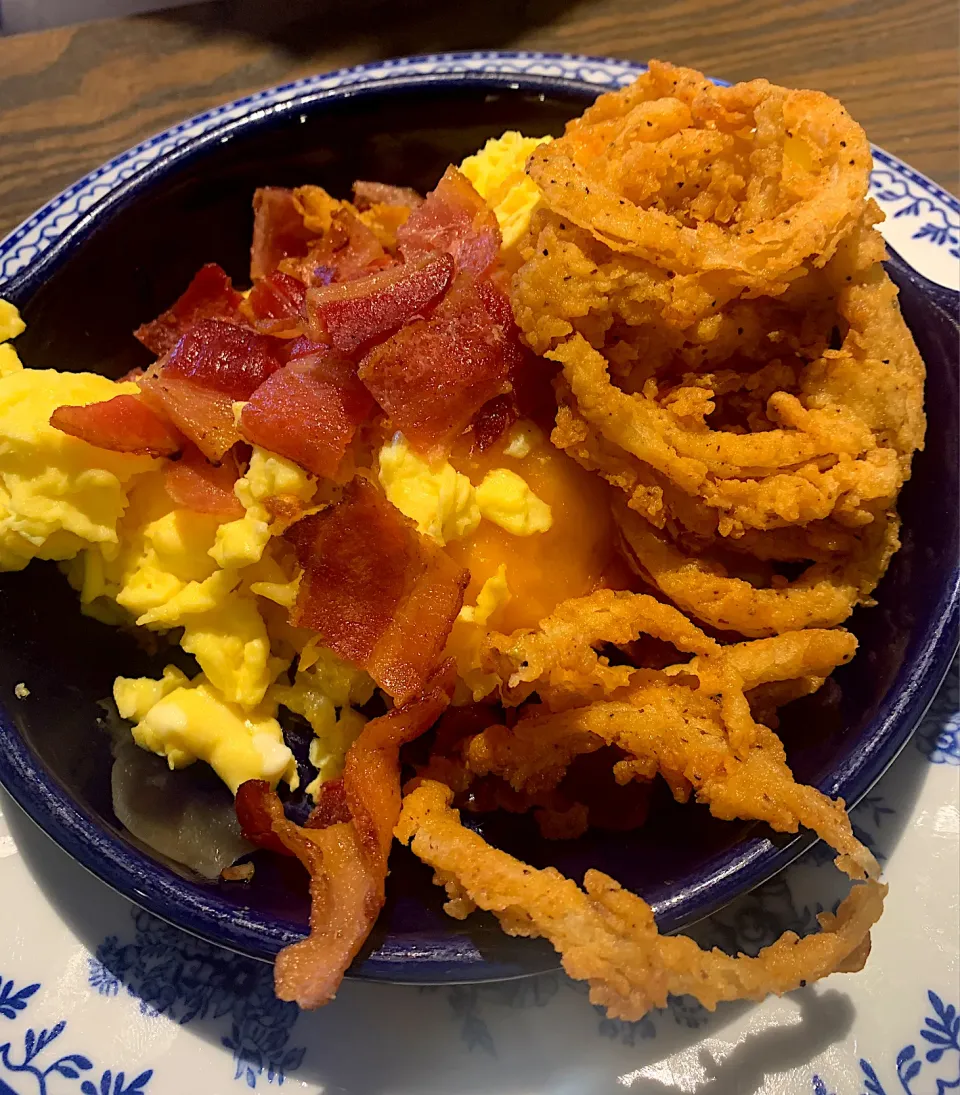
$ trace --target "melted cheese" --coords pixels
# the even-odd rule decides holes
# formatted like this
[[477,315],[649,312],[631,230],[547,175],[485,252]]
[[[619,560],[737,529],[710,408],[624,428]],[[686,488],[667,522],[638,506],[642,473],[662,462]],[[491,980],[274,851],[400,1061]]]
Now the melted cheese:
[[479,483],[492,471],[503,466],[521,478],[536,498],[550,508],[552,524],[539,535],[519,536],[485,519],[470,537],[449,543],[446,549],[458,564],[470,570],[471,578],[464,601],[475,604],[483,588],[505,566],[511,597],[497,612],[493,626],[505,632],[533,626],[565,599],[585,595],[602,583],[616,553],[615,534],[608,501],[607,486],[549,443],[538,430],[524,431],[527,442],[519,449],[527,454],[519,458],[507,455],[518,434],[512,432],[483,454],[455,450],[450,459],[456,469]]

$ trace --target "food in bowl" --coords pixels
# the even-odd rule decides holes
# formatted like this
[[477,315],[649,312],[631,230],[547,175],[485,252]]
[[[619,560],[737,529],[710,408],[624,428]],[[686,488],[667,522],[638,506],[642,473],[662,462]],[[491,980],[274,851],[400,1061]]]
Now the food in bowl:
[[[278,957],[277,993],[309,1007],[329,1001],[382,907],[394,834],[434,869],[454,917],[488,908],[511,934],[545,936],[611,1015],[635,1019],[673,993],[691,993],[712,1008],[720,999],[755,998],[863,964],[885,892],[874,857],[854,837],[842,803],[795,783],[776,733],[778,706],[816,690],[857,648],[842,622],[869,597],[897,545],[896,498],[923,437],[923,365],[899,313],[866,187],[872,158],[862,130],[829,97],[754,83],[719,89],[694,72],[656,63],[631,87],[603,96],[553,142],[508,133],[446,173],[429,195],[361,181],[347,203],[314,186],[256,193],[250,290],[238,291],[218,266],[203,267],[178,302],[136,332],[157,361],[125,380],[23,368],[10,345],[20,321],[7,307],[0,363],[0,562],[16,570],[36,557],[60,560],[87,613],[178,645],[197,662],[188,673],[173,657],[161,677],[116,680],[118,764],[129,778],[138,749],[163,755],[173,770],[205,761],[233,793],[240,829],[194,866],[241,880],[250,873],[239,852],[254,845],[299,858],[311,875],[311,934]],[[522,864],[461,825],[458,810],[532,812],[547,838],[642,824],[657,775],[681,802],[694,795],[718,817],[763,820],[782,832],[808,827],[832,845],[855,886],[814,937],[786,935],[754,959],[704,952],[686,937],[660,937],[648,905],[596,870],[577,883]],[[280,721],[293,714],[312,727],[309,766],[298,763]],[[128,778],[119,814],[134,834],[147,832]],[[315,804],[305,820],[291,806],[298,787]]]

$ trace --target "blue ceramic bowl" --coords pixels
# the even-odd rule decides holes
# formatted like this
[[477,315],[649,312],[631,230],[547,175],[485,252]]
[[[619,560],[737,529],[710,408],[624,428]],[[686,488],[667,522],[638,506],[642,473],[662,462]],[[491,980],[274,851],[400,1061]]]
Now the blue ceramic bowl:
[[[202,263],[216,260],[241,281],[247,269],[251,195],[256,186],[316,182],[344,194],[357,176],[429,189],[446,167],[508,128],[555,134],[603,88],[632,80],[639,66],[586,58],[513,54],[474,54],[397,61],[301,81],[204,114],[115,159],[61,195],[0,245],[0,293],[20,306],[29,328],[17,345],[31,366],[98,370],[116,377],[146,357],[129,332],[170,303]],[[127,637],[80,615],[74,595],[53,566],[34,563],[24,573],[0,576],[0,780],[26,812],[78,861],[135,902],[190,932],[258,958],[269,959],[305,931],[307,909],[304,891],[263,862],[249,887],[203,882],[155,858],[125,834],[111,810],[109,742],[95,723],[114,677],[158,670]],[[835,691],[791,706],[783,733],[796,778],[856,803],[909,739],[948,667],[957,636],[958,453],[956,299],[894,258],[889,267],[902,290],[902,307],[928,365],[928,443],[903,494],[904,544],[877,593],[879,607],[856,613],[850,623],[862,643],[855,661],[837,672]],[[664,930],[682,928],[770,877],[810,843],[810,838],[773,836],[759,824],[716,822],[699,806],[678,807],[664,798],[643,830],[628,834],[592,833],[575,842],[545,843],[524,818],[490,818],[476,823],[492,840],[537,866],[552,864],[579,880],[587,867],[601,868],[649,900]],[[388,903],[353,976],[407,982],[469,981],[510,977],[556,967],[553,949],[538,942],[509,939],[486,917],[460,923],[446,918],[428,870],[398,847],[391,861]],[[17,681],[29,682],[28,701],[11,698]],[[920,187],[937,188],[901,168]]]

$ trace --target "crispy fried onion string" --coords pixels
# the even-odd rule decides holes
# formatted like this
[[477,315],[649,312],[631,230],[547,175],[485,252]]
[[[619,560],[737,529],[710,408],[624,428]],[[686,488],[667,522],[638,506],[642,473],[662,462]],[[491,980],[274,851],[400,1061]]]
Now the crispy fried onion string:
[[458,811],[451,808],[452,792],[440,783],[426,782],[405,798],[396,835],[435,871],[435,882],[447,888],[449,914],[463,919],[475,906],[494,912],[507,934],[547,938],[557,950],[568,975],[589,982],[591,1003],[605,1007],[610,1016],[636,1021],[652,1008],[665,1006],[668,994],[695,996],[710,1010],[723,1000],[764,998],[769,993],[782,994],[835,971],[852,972],[862,969],[870,949],[870,929],[879,917],[887,887],[873,879],[855,886],[834,914],[820,913],[821,933],[803,938],[789,931],[755,957],[730,957],[717,950],[705,951],[685,936],[660,936],[650,906],[601,872],[588,870],[582,889],[552,868],[537,870],[488,845],[480,835],[461,826]]
[[[882,267],[883,243],[874,225],[883,217],[866,195],[871,155],[863,132],[838,103],[818,93],[779,88],[760,80],[728,89],[715,87],[699,73],[657,63],[632,86],[603,96],[557,140],[534,151],[526,168],[542,192],[511,293],[515,315],[529,347],[561,365],[554,444],[622,490],[630,508],[651,526],[645,533],[634,521],[628,538],[642,573],[683,610],[718,628],[755,636],[840,622],[869,597],[897,544],[896,499],[924,437],[923,364],[898,308],[897,291]],[[728,567],[730,552],[760,561],[811,563],[810,569],[793,581],[753,582]]]
[[793,780],[781,741],[767,727],[755,723],[741,704],[729,704],[729,696],[743,698],[742,688],[795,678],[806,672],[819,677],[852,656],[856,641],[844,632],[815,632],[800,636],[782,636],[761,642],[762,649],[751,656],[752,643],[728,648],[729,656],[702,660],[662,671],[641,670],[617,698],[566,711],[528,714],[511,727],[492,726],[471,738],[464,749],[465,766],[476,776],[497,775],[518,790],[545,790],[557,786],[573,759],[610,743],[627,754],[613,769],[618,782],[663,775],[679,801],[686,801],[692,789],[718,819],[760,819],[778,831],[795,832],[803,824],[854,862],[858,870],[871,876],[879,872],[871,855],[855,840],[843,804]]
[[612,666],[593,649],[599,643],[624,644],[643,633],[672,643],[678,650],[703,655],[718,654],[721,647],[672,605],[662,603],[650,595],[603,589],[581,598],[563,602],[533,630],[519,630],[509,635],[492,632],[485,639],[482,661],[484,670],[497,673],[502,680],[501,697],[507,704],[519,704],[535,690],[543,698],[560,705],[565,701],[583,703],[593,697],[599,698],[626,684],[634,670],[632,666]]
[[614,510],[623,540],[640,572],[683,610],[714,627],[755,638],[808,627],[831,627],[843,622],[857,604],[873,604],[870,595],[899,545],[899,520],[894,510],[882,514],[860,534],[857,549],[841,561],[812,564],[795,580],[774,588],[756,588],[745,580],[729,575],[723,565],[704,556],[687,555],[670,539],[626,506],[618,505]]
[[[714,514],[711,520],[723,535],[741,534],[747,528],[766,530],[837,516],[843,518],[852,507],[854,524],[863,520],[856,516],[868,502],[892,500],[903,481],[898,455],[893,448],[877,449],[875,437],[859,417],[835,403],[814,410],[804,406],[796,396],[782,390],[769,396],[768,414],[791,427],[742,434],[686,426],[674,410],[645,395],[629,395],[611,384],[606,360],[578,333],[546,355],[562,365],[579,416],[608,442],[622,451],[620,475],[632,475],[641,486],[645,469],[637,469],[631,457],[699,502]],[[606,456],[608,464],[616,460],[616,448]],[[827,457],[829,466],[821,468],[817,461]]]
[[675,272],[711,275],[717,285],[772,290],[789,282],[809,259],[822,266],[862,211],[872,158],[864,132],[837,101],[820,92],[787,90],[761,79],[726,89],[713,85],[699,72],[653,61],[649,72],[625,89],[604,95],[578,119],[569,124],[563,138],[535,149],[526,168],[540,187],[550,208],[587,230],[612,249],[644,258]]

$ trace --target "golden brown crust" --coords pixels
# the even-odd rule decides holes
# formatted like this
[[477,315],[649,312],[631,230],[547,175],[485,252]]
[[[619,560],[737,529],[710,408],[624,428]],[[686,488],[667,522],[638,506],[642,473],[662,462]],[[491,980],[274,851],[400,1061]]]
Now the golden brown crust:
[[860,970],[870,950],[869,930],[881,914],[886,887],[873,879],[855,886],[834,914],[820,914],[821,933],[801,939],[788,931],[755,958],[705,951],[686,936],[661,937],[648,904],[597,870],[586,872],[583,890],[551,867],[539,871],[488,845],[480,835],[461,826],[458,812],[451,808],[452,793],[441,784],[427,782],[405,798],[396,836],[435,871],[435,882],[445,886],[450,897],[446,911],[460,919],[475,906],[495,913],[507,934],[547,938],[557,950],[568,975],[589,982],[591,1002],[606,1009],[609,1016],[636,1021],[654,1007],[664,1007],[668,994],[694,996],[711,1010],[722,1000],[763,998],[770,993],[782,994],[833,972]]

